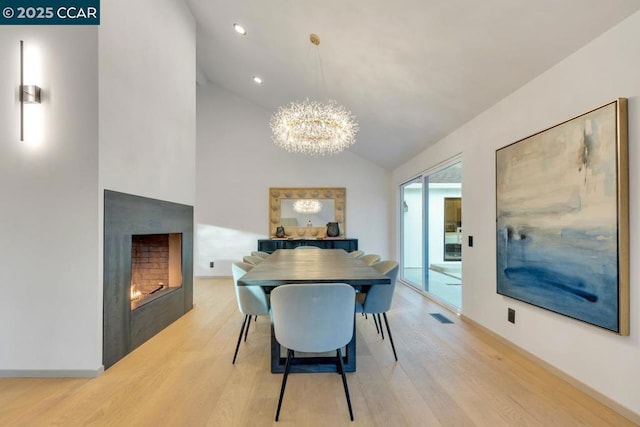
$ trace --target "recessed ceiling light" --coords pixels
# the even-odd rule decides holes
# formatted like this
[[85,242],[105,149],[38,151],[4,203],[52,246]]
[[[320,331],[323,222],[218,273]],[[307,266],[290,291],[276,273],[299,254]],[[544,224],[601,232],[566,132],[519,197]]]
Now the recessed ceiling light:
[[253,76],[253,79],[254,83],[258,84],[262,84],[263,83],[263,79],[261,77],[257,76]]
[[234,23],[233,26],[234,30],[239,34],[244,35],[246,35],[246,31],[244,28],[244,27],[237,23]]

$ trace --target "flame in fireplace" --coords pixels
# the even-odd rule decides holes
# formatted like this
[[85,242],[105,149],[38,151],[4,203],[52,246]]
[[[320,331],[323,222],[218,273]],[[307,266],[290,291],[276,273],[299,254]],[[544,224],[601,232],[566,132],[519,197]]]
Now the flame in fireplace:
[[133,301],[141,298],[142,297],[142,293],[141,292],[137,290],[135,285],[131,285],[130,292],[130,299]]

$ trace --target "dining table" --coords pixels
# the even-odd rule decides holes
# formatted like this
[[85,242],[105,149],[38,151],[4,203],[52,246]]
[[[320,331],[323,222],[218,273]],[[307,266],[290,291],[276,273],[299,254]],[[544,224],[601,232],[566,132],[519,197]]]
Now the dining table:
[[[390,285],[390,278],[369,265],[341,249],[279,249],[268,256],[259,264],[238,279],[238,286],[262,286],[268,293],[275,287],[289,284],[306,283],[345,283],[354,287],[357,292],[366,291],[371,285]],[[296,357],[295,362],[291,367],[291,372],[336,372],[335,354],[331,355],[308,355],[301,357]],[[275,338],[273,324],[271,324],[271,373],[277,373],[284,372],[286,358],[283,354],[279,344]],[[354,321],[354,331],[351,342],[346,346],[343,358],[345,372],[352,372],[356,371],[356,338]]]

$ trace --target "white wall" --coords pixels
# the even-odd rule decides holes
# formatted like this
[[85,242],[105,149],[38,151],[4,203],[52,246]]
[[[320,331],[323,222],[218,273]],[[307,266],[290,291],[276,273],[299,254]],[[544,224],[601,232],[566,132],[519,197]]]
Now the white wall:
[[[0,272],[0,376],[44,370],[59,371],[96,371],[101,364],[101,293],[98,281],[98,201],[96,195],[98,182],[98,28],[83,26],[3,26],[0,30],[0,57],[4,58],[0,72],[0,236]],[[25,40],[25,51],[36,48],[39,53],[41,68],[39,83],[43,91],[43,103],[32,108],[41,113],[42,139],[40,145],[19,141],[19,105],[17,99],[19,80],[19,39]],[[24,121],[29,134],[37,125],[30,115]],[[25,65],[32,73],[36,66],[25,57]]]
[[101,4],[100,50],[100,188],[191,205],[195,204],[195,78],[196,74],[195,53],[195,21],[181,0],[112,0]]
[[[257,248],[257,239],[268,237],[268,188],[273,187],[347,187],[347,209],[346,227],[347,237],[359,238],[359,247],[366,252],[379,254],[384,258],[389,257],[390,207],[388,202],[390,173],[348,151],[334,156],[317,158],[291,154],[275,146],[271,141],[269,122],[272,111],[262,108],[215,85],[199,85],[197,93],[197,138],[196,241],[195,276],[230,276],[230,262],[239,260]],[[209,269],[209,261],[215,261],[215,269]]]
[[[463,201],[464,235],[474,235],[474,248],[463,247],[463,299],[464,315],[502,336],[606,396],[623,407],[640,415],[640,362],[640,317],[640,293],[633,291],[640,278],[638,264],[631,263],[631,336],[622,337],[583,323],[496,294],[495,251],[495,150],[616,98],[625,97],[629,99],[629,136],[631,260],[638,259],[640,235],[640,208],[638,199],[640,179],[640,152],[638,148],[640,113],[638,98],[640,94],[640,81],[637,71],[640,67],[640,50],[636,47],[640,36],[640,12],[632,16],[482,114],[406,164],[394,171],[392,180],[397,184],[462,150],[463,156]],[[517,313],[515,326],[506,321],[507,306],[515,308]]]

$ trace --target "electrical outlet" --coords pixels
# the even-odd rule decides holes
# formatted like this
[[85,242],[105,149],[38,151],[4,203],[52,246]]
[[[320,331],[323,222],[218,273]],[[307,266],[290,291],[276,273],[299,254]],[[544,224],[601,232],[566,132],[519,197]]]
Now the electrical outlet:
[[508,308],[508,321],[515,324],[515,310],[511,308]]
[[214,261],[211,261],[210,264],[210,268],[214,268]]

